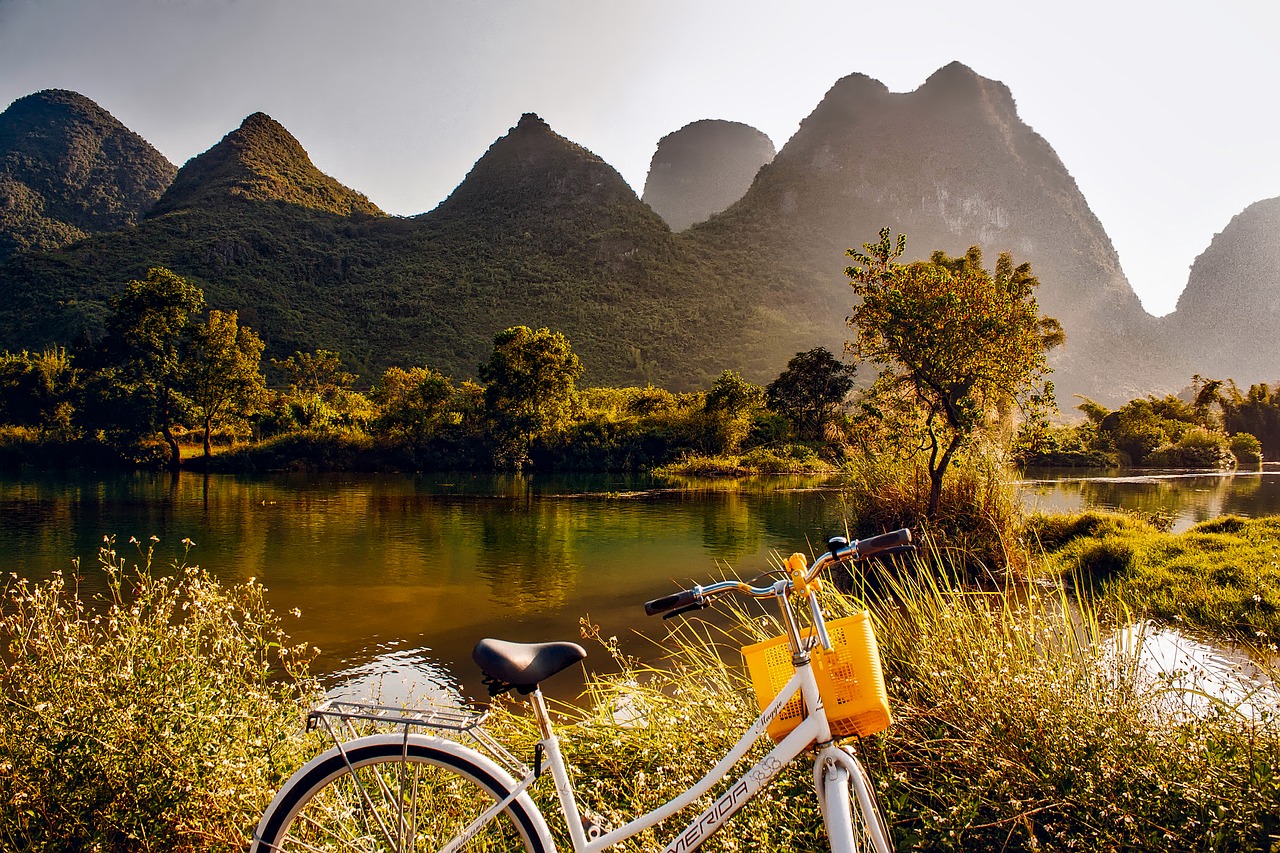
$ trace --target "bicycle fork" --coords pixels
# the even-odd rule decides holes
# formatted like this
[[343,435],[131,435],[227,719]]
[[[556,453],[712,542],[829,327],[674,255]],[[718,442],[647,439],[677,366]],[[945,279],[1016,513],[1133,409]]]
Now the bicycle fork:
[[875,853],[890,853],[885,836],[887,828],[881,824],[879,813],[868,787],[868,778],[857,758],[848,748],[830,745],[821,751],[814,766],[814,784],[832,853],[859,853],[859,842],[852,819],[854,804],[851,794],[856,798],[858,810],[862,814],[866,832],[863,837],[870,841]]

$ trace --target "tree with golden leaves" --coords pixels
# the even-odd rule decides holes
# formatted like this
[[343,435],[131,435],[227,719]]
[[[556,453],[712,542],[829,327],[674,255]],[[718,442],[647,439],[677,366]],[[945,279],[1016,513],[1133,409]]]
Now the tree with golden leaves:
[[864,360],[880,367],[880,374],[865,398],[874,406],[877,397],[912,401],[931,480],[927,517],[936,518],[947,468],[992,413],[1011,404],[1031,410],[1054,405],[1046,352],[1066,340],[1059,322],[1041,315],[1034,293],[1038,283],[1028,262],[1015,266],[1010,253],[1001,253],[992,273],[982,267],[982,251],[976,246],[956,259],[936,251],[929,260],[899,265],[896,260],[905,252],[905,234],[892,241],[886,227],[877,243],[864,244],[865,251],[847,250],[856,263],[845,270],[860,301],[849,320],[858,337],[847,348]]

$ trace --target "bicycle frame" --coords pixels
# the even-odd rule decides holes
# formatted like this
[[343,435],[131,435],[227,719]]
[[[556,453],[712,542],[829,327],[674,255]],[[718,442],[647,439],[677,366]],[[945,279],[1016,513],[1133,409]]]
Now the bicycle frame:
[[[596,839],[588,839],[559,745],[558,737],[551,730],[540,693],[533,694],[534,707],[544,736],[541,742],[549,764],[575,853],[599,853],[670,817],[710,791],[761,737],[765,736],[767,726],[798,691],[803,695],[809,715],[762,759],[729,786],[728,790],[664,846],[663,853],[685,853],[696,849],[742,807],[764,789],[779,772],[813,744],[819,745],[814,766],[814,781],[825,820],[848,820],[848,815],[829,815],[822,778],[829,768],[844,767],[854,781],[860,805],[868,801],[861,788],[862,778],[850,753],[834,744],[811,664],[805,661],[796,667],[796,673],[729,752],[694,786],[665,804]],[[519,783],[513,797],[533,783],[539,771],[536,767]],[[833,832],[833,850],[846,853],[844,845],[839,846]],[[494,805],[493,814],[499,812],[504,803]],[[554,850],[550,837],[543,841]]]

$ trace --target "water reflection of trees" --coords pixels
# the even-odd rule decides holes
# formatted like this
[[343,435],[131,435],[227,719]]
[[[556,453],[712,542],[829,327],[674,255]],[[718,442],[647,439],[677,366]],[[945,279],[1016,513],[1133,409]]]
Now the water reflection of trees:
[[520,499],[478,501],[472,508],[479,520],[478,552],[476,556],[476,574],[490,586],[491,594],[517,612],[528,612],[561,606],[569,599],[582,568],[577,558],[577,541],[580,531],[571,501],[527,497]]
[[1024,504],[1053,511],[1093,508],[1109,508],[1174,519],[1178,529],[1227,513],[1255,516],[1280,513],[1280,479],[1253,472],[1222,476],[1129,477],[1110,479],[1057,480],[1052,483],[1038,482],[1023,487]]

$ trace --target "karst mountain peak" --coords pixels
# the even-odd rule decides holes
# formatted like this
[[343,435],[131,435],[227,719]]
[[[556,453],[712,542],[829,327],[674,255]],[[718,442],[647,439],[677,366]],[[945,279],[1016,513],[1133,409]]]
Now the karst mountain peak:
[[273,201],[345,216],[380,216],[383,212],[364,195],[343,185],[317,168],[299,141],[281,124],[262,112],[255,112],[244,119],[241,125],[208,150],[187,162],[179,171],[172,184],[153,210],[156,215],[195,206],[224,204],[234,198],[258,201]]
[[642,207],[635,193],[615,168],[584,147],[558,134],[537,113],[525,112],[509,132],[496,140],[480,158],[453,192],[430,215],[446,218],[476,215],[509,219],[558,213],[578,218],[590,211],[603,212],[612,206]]
[[87,96],[66,90],[48,89],[18,99],[0,114],[0,262],[15,252],[52,250],[95,233],[108,232],[133,225],[152,207],[173,178],[177,168],[148,143]]
[[18,100],[0,118],[0,238],[15,256],[0,266],[0,348],[37,348],[96,331],[114,290],[152,265],[164,265],[202,285],[213,307],[236,310],[264,336],[271,356],[319,348],[341,351],[359,372],[424,363],[459,377],[472,376],[497,331],[512,325],[548,326],[566,332],[596,382],[656,382],[677,389],[703,387],[726,368],[758,383],[775,377],[792,354],[820,344],[838,352],[850,335],[846,250],[874,239],[882,226],[907,236],[908,260],[981,246],[989,264],[1003,251],[1034,266],[1041,309],[1064,324],[1068,344],[1051,355],[1060,400],[1078,393],[1113,402],[1181,388],[1191,374],[1232,370],[1245,378],[1276,373],[1270,352],[1208,326],[1277,300],[1270,255],[1246,249],[1274,232],[1269,205],[1244,212],[1206,251],[1175,314],[1158,321],[1145,312],[1125,277],[1112,242],[1052,145],[1021,118],[1010,87],[956,61],[939,68],[912,91],[895,92],[865,73],[838,79],[779,150],[757,129],[723,118],[692,121],[658,139],[642,201],[612,165],[528,111],[482,153],[451,194],[433,210],[409,218],[385,216],[368,198],[318,170],[299,141],[275,119],[258,112],[176,173],[172,163],[150,197],[119,208],[134,211],[101,234],[54,209],[90,211],[100,196],[75,183],[94,159],[59,152],[101,151],[106,163],[138,162],[92,140],[131,133],[84,96],[54,89]]

